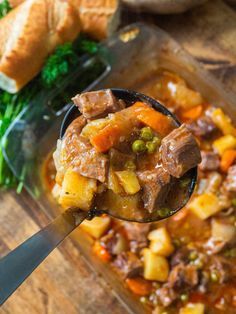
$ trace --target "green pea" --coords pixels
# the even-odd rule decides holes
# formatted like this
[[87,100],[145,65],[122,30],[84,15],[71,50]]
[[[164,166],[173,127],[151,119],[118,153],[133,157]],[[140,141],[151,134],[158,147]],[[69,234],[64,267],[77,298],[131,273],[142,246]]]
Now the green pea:
[[145,127],[141,129],[141,131],[140,135],[143,140],[148,141],[152,140],[153,138],[153,133],[150,127]]
[[157,144],[154,143],[150,141],[149,141],[146,143],[147,151],[150,155],[151,154],[155,152],[157,148]]
[[177,239],[173,239],[173,243],[176,248],[179,248],[181,245],[181,241],[180,240],[176,238]]
[[181,188],[185,188],[190,184],[191,180],[190,178],[182,178],[184,179],[180,179],[180,186]]
[[157,211],[158,215],[162,218],[167,217],[170,213],[170,209],[168,208],[162,208]]
[[132,160],[128,160],[125,164],[125,168],[129,170],[135,170],[136,169],[136,165],[135,164]]
[[188,299],[188,294],[182,294],[181,293],[180,298],[182,302],[186,302]]
[[158,146],[160,146],[161,142],[161,139],[159,137],[155,136],[152,141],[154,143]]
[[148,302],[148,301],[147,297],[144,297],[144,296],[140,298],[140,302],[144,304]]
[[195,261],[198,257],[198,253],[195,251],[191,251],[189,255],[189,260],[191,261]]
[[214,282],[218,282],[219,281],[219,277],[217,273],[213,271],[212,271],[210,275],[211,281]]
[[232,205],[236,207],[236,198],[233,198],[231,201]]
[[144,141],[142,140],[135,140],[132,145],[132,148],[133,152],[138,153],[142,153],[146,151],[146,146]]

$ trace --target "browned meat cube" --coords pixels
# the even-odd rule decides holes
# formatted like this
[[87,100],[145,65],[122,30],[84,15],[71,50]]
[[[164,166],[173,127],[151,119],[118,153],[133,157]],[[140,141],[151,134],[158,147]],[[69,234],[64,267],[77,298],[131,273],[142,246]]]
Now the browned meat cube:
[[182,289],[184,285],[186,287],[184,288],[189,288],[193,287],[197,285],[199,281],[199,276],[198,271],[196,266],[191,264],[187,265],[181,263],[173,267],[169,275],[168,281],[169,287],[177,289]]
[[157,206],[161,206],[164,202],[167,195],[170,189],[171,184],[171,177],[164,169],[160,167],[153,170],[148,170],[141,172],[141,171],[137,173],[140,182],[143,190],[143,196],[142,196],[144,204],[144,207],[151,213],[155,210]]
[[213,152],[202,151],[201,154],[202,161],[201,162],[199,166],[200,170],[204,171],[209,170],[209,171],[213,171],[218,169],[220,165],[220,161],[219,156],[217,153]]
[[236,192],[236,165],[231,166],[228,170],[228,173],[226,179],[224,183],[224,187],[227,192]]
[[179,128],[175,129],[170,133],[162,140],[161,151],[161,155],[163,166],[166,170],[170,174],[175,177],[179,178],[185,174],[188,170],[194,167],[201,162],[201,157],[199,148],[197,143],[194,137],[191,133],[186,127],[185,125],[181,125]]
[[118,255],[116,259],[114,260],[114,264],[121,272],[124,276],[125,277],[131,277],[136,276],[141,274],[142,268],[142,264],[140,260],[134,253],[130,252],[122,252],[122,253]]
[[218,130],[216,126],[213,122],[209,117],[203,117],[193,122],[192,123],[187,125],[188,129],[193,132],[194,135],[202,137],[207,139],[208,138],[212,137],[217,131]]
[[86,120],[81,114],[79,117],[74,120],[73,121],[68,127],[65,134],[65,137],[69,137],[73,135],[71,134],[77,134],[78,136],[81,132],[83,128],[86,124],[87,121]]
[[[64,163],[73,167],[75,171],[86,177],[96,179],[103,183],[106,179],[108,171],[108,157],[100,153],[98,153],[88,140],[84,137],[80,136],[75,133],[71,131],[70,133],[66,133],[65,137],[63,141],[63,151]],[[76,131],[76,129],[73,130]]]
[[127,234],[127,237],[130,242],[130,248],[132,252],[140,252],[143,248],[147,247],[148,243],[147,236],[150,230],[150,224],[144,224],[129,222],[124,222],[123,225],[125,230]]
[[89,178],[93,178],[98,180],[103,183],[106,179],[108,170],[108,160],[107,156],[104,155],[97,152],[93,147],[89,147],[88,150],[81,153],[76,157],[75,156],[74,163],[75,169],[78,169],[78,172],[82,175]]
[[88,92],[82,94],[78,94],[73,98],[72,99],[74,103],[78,107],[80,111],[86,119],[92,119],[99,118],[107,116],[108,113],[113,113],[121,110],[125,108],[125,106],[124,102],[116,99],[112,93],[111,90],[102,90],[98,91]]

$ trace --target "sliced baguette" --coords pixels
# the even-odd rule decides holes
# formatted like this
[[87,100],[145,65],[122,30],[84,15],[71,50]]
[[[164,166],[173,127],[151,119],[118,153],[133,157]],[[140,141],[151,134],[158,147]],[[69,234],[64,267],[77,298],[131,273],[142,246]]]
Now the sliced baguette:
[[56,46],[65,42],[74,40],[77,36],[80,30],[79,16],[71,4],[62,0],[26,0],[12,11],[0,21],[0,88],[6,90],[12,94],[18,91],[39,72],[47,56],[54,50]]
[[[109,36],[117,27],[119,22],[120,8],[119,3],[121,2],[118,0],[73,0],[75,5],[79,11],[79,15],[81,23],[82,31],[88,34],[92,37],[100,40],[105,38]],[[79,3],[79,5],[76,5],[76,2]]]

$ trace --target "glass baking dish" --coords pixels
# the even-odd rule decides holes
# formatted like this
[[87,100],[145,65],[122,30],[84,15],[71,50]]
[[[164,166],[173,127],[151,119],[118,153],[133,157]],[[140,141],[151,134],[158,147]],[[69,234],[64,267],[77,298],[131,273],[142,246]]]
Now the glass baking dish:
[[[225,92],[224,87],[207,72],[163,30],[153,26],[137,23],[126,27],[102,44],[97,56],[86,60],[56,89],[47,94],[40,95],[34,99],[28,108],[23,111],[9,128],[4,138],[5,146],[4,154],[13,172],[23,183],[26,189],[50,218],[54,218],[58,213],[60,209],[53,199],[45,189],[42,183],[41,172],[42,164],[46,157],[54,148],[59,134],[60,124],[70,104],[66,104],[60,111],[55,112],[50,105],[55,99],[60,99],[64,88],[69,88],[73,94],[81,91],[76,90],[76,81],[81,80],[96,62],[102,62],[104,69],[102,74],[85,89],[87,90],[112,87],[121,88],[136,89],[149,80],[155,77],[155,73],[161,68],[175,72],[184,78],[190,86],[199,91],[208,102],[223,108],[236,123],[236,100],[232,94]],[[79,228],[72,235],[78,247],[94,271],[101,274],[112,288],[112,292],[126,307],[128,312],[137,314],[148,313],[149,309],[139,302],[136,297],[125,288],[119,276],[115,273],[110,265],[105,264],[95,257],[91,249],[92,239]]]

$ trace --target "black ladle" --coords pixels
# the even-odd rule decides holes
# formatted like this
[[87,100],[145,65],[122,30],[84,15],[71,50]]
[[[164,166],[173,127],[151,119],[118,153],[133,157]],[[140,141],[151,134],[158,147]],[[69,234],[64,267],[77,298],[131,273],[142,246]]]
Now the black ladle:
[[[77,208],[70,208],[60,215],[47,226],[20,245],[0,260],[0,305],[4,303],[5,301],[21,284],[46,257],[78,226],[86,219],[91,219],[95,216],[105,212],[97,208],[94,209],[88,212],[83,211]],[[121,89],[112,89],[114,96],[125,101],[129,105],[137,101],[141,101],[150,105],[156,110],[171,117],[176,125],[179,127],[180,123],[173,114],[158,102],[151,98],[142,94],[132,91]],[[168,216],[172,215],[182,208],[187,202],[193,192],[196,183],[197,175],[197,166],[188,172],[188,175],[191,180],[185,190],[186,195],[183,198],[183,202],[172,208]],[[69,124],[80,114],[77,107],[73,106],[68,110],[61,127],[60,136],[62,138]],[[146,215],[143,219],[128,218],[115,213],[111,210],[106,211],[106,213],[120,219],[142,222],[148,222],[160,220],[161,218],[154,213]]]

